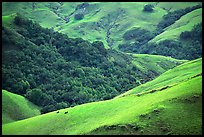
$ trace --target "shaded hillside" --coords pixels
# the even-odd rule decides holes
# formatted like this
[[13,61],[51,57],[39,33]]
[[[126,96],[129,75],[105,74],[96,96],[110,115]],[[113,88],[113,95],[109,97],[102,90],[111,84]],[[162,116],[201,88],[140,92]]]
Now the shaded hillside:
[[[37,105],[44,107],[40,112],[44,113],[58,109],[94,101],[110,99],[142,83],[144,83],[156,77],[164,71],[174,67],[182,63],[184,61],[174,60],[174,62],[166,60],[168,65],[159,65],[149,70],[143,71],[141,67],[136,66],[132,62],[135,57],[110,49],[109,50],[105,49],[102,42],[98,41],[91,43],[80,38],[73,39],[54,31],[51,29],[44,29],[37,24],[19,15],[18,16],[12,15],[11,17],[3,18],[2,37],[3,44],[2,51],[2,88],[18,94],[25,95],[29,100]],[[159,70],[163,67],[163,71]],[[139,82],[142,78],[143,82]]]
[[[149,134],[162,135],[202,135],[202,74],[202,69],[201,65],[202,59],[197,59],[199,60],[190,61],[172,69],[171,71],[172,75],[180,75],[180,78],[184,81],[177,81],[176,85],[173,85],[168,88],[164,88],[162,84],[155,88],[162,88],[162,90],[137,96],[136,94],[131,94],[126,96],[104,101],[89,103],[48,113],[43,115],[16,122],[3,125],[3,134],[36,134],[41,135],[48,134],[46,135],[53,134],[69,135],[76,134],[110,134],[108,135],[117,134],[124,134],[145,135]],[[168,72],[163,74],[163,81],[168,82],[173,79],[164,79],[168,77]],[[157,78],[153,81],[149,82],[150,85],[154,86]],[[183,68],[188,68],[188,72],[191,75],[187,75]],[[138,93],[144,90],[142,88]],[[28,127],[25,130],[24,127]]]
[[32,117],[39,115],[40,115],[40,108],[32,103],[22,96],[15,94],[12,93],[5,90],[2,90],[2,124],[4,124],[20,120]]

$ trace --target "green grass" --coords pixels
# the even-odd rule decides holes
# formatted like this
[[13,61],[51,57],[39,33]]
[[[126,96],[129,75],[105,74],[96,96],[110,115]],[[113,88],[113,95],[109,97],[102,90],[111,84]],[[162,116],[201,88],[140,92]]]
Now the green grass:
[[[168,9],[171,8],[171,10],[184,9],[182,8],[190,7],[201,4],[197,2],[185,3],[163,2],[159,2],[157,5],[157,2],[114,2],[110,3],[102,2],[89,2],[88,14],[86,14],[82,20],[78,21],[74,20],[74,13],[70,18],[70,22],[68,23],[61,19],[57,21],[58,15],[54,14],[48,6],[50,3],[45,2],[37,3],[36,9],[32,11],[32,3],[19,2],[18,4],[12,3],[3,2],[2,6],[3,10],[3,16],[7,16],[11,14],[19,12],[29,18],[39,22],[41,26],[49,28],[53,27],[57,31],[64,33],[73,38],[80,37],[84,39],[92,42],[98,40],[102,41],[107,49],[108,48],[108,44],[106,40],[106,29],[99,28],[96,24],[103,17],[107,18],[108,14],[112,15],[116,13],[119,9],[123,9],[125,12],[124,14],[120,13],[120,17],[117,19],[116,23],[118,26],[111,29],[110,33],[110,38],[114,40],[113,47],[114,48],[118,49],[118,45],[123,43],[124,41],[122,37],[125,32],[136,27],[140,27],[147,30],[152,31],[156,29],[156,25],[162,20],[163,15],[167,14],[167,11],[163,9],[164,7]],[[170,38],[175,38],[183,31],[191,29],[193,25],[201,20],[201,15],[195,19],[191,17],[187,17],[183,19],[183,23],[189,23],[180,27],[172,28],[167,29],[165,32],[156,37],[153,41],[157,41],[161,40],[167,36]],[[66,3],[66,1],[58,11],[58,14],[62,17],[69,15],[75,11],[76,6],[83,2],[72,2]],[[147,4],[151,4],[155,5],[154,12],[151,13],[143,12],[143,7]],[[55,2],[51,5],[58,5],[60,4]],[[61,26],[55,26],[61,21]],[[98,10],[101,10],[96,14],[94,13]],[[180,24],[182,21],[178,21],[178,24]],[[190,21],[190,23],[187,22]]]
[[[13,13],[19,12],[31,19],[32,19],[40,23],[41,26],[51,28],[49,27],[54,27],[56,30],[66,34],[70,37],[80,37],[84,39],[92,42],[98,40],[102,40],[107,48],[106,35],[106,30],[97,27],[95,24],[97,21],[98,23],[102,16],[106,18],[108,14],[112,14],[120,8],[125,9],[125,14],[121,16],[117,21],[118,27],[111,29],[111,38],[115,40],[114,47],[118,48],[117,45],[123,41],[122,36],[126,31],[126,30],[130,29],[134,27],[141,27],[150,30],[154,30],[157,23],[161,20],[163,15],[166,14],[166,11],[160,8],[156,7],[154,13],[146,13],[142,11],[145,4],[149,4],[146,2],[136,2],[132,3],[132,2],[123,3],[119,2],[115,3],[108,3],[102,2],[100,3],[90,2],[90,6],[93,7],[89,9],[89,13],[85,15],[84,20],[76,21],[73,14],[71,17],[69,23],[65,23],[65,21],[57,20],[57,15],[52,12],[46,5],[48,3],[37,3],[37,7],[33,12],[31,7],[31,3],[27,4],[23,2],[16,5],[13,3],[9,3],[3,2],[3,15],[9,15]],[[59,9],[59,13],[62,17],[68,15],[74,11],[77,5],[82,3],[66,3]],[[56,26],[59,21],[62,22],[61,28]],[[94,15],[94,13],[99,9],[101,11]],[[85,33],[84,35],[80,32],[84,31]],[[79,29],[78,26],[84,26]],[[13,5],[16,9],[12,9]],[[100,29],[96,31],[94,28]],[[58,3],[53,3],[54,5]],[[7,10],[11,9],[13,10]]]
[[[125,131],[118,128],[114,129],[117,131],[103,129],[103,126],[118,125],[124,125],[131,124],[136,125],[140,128],[130,134],[202,134],[202,109],[201,111],[202,102],[201,98],[202,92],[202,76],[192,77],[202,72],[201,65],[202,59],[198,59],[193,61],[190,61],[170,70],[172,76],[178,76],[176,77],[169,77],[169,72],[163,73],[163,80],[159,77],[148,84],[154,87],[155,81],[168,81],[169,85],[170,78],[175,81],[177,81],[177,85],[157,92],[146,94],[139,97],[133,94],[127,95],[129,96],[115,98],[111,100],[89,103],[65,109],[61,109],[58,114],[56,111],[15,122],[3,125],[2,132],[4,134],[80,134],[114,134],[114,132],[121,134],[129,133],[126,129]],[[159,110],[158,114],[153,113],[155,109]],[[100,128],[101,126],[102,130],[98,131],[97,128]],[[141,114],[145,115],[145,117],[141,118]],[[195,94],[199,98],[194,98]],[[64,114],[67,110],[69,114]],[[167,128],[167,131],[161,128]],[[180,77],[184,77],[182,81]]]
[[40,111],[39,110],[40,108],[35,105],[27,100],[27,99],[22,96],[14,94],[14,93],[9,92],[5,90],[2,90],[2,124],[10,123],[11,122],[24,119],[38,115],[40,115]]
[[183,16],[173,24],[166,28],[164,32],[156,36],[155,38],[148,42],[154,42],[158,43],[162,41],[167,39],[178,40],[181,33],[185,31],[191,31],[195,25],[196,25],[202,22],[202,8],[198,9],[197,9]]
[[174,10],[184,9],[188,7],[191,7],[201,4],[201,2],[159,2],[157,6],[163,8],[167,9],[168,11],[170,8],[170,11],[176,11]]
[[13,21],[16,15],[15,13],[10,15],[4,16],[2,16],[2,26],[8,27],[12,27],[13,25]]
[[184,80],[197,74],[202,73],[202,59],[200,58],[193,61],[187,62],[174,68],[169,70],[162,74],[158,77],[155,79],[140,86],[132,89],[118,96],[119,97],[130,94],[133,94],[141,92],[145,92],[162,87],[169,85],[174,85]]

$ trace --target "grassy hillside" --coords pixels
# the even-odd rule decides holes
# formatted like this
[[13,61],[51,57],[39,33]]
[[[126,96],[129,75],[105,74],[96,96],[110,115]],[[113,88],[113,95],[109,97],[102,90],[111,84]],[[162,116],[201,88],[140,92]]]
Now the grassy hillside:
[[164,32],[158,35],[153,39],[150,41],[148,42],[154,42],[158,43],[164,40],[169,39],[174,40],[178,40],[181,33],[185,31],[191,31],[195,25],[200,24],[198,23],[202,23],[202,8],[198,9],[197,9],[183,16],[173,24],[166,28]]
[[[201,66],[202,59],[191,61],[170,70],[173,76],[180,75],[180,79],[184,79],[179,81],[175,79],[168,79],[168,73],[163,73],[163,81],[169,81],[173,80],[178,82],[173,86],[154,93],[145,94],[141,96],[137,96],[134,94],[105,101],[89,103],[65,109],[60,109],[58,114],[56,111],[24,120],[3,125],[3,134],[137,134],[175,134],[182,135],[197,134],[202,135],[202,129],[202,75],[198,75],[202,72]],[[154,81],[158,79],[159,82],[161,80],[158,78],[153,81],[151,85],[155,85]],[[68,111],[68,114],[64,113]]]
[[160,88],[162,87],[175,85],[181,82],[182,81],[186,80],[186,79],[196,75],[202,73],[202,59],[200,58],[193,61],[185,63],[167,71],[155,79],[140,86],[132,89],[126,92],[125,93],[118,96],[119,97],[130,94],[150,91],[154,89]]
[[[125,32],[136,27],[139,27],[150,31],[154,31],[158,22],[162,20],[163,15],[167,14],[170,11],[181,9],[194,6],[201,3],[196,2],[186,3],[162,2],[119,2],[115,3],[95,2],[90,2],[84,7],[82,2],[52,2],[54,3],[46,2],[39,2],[41,3],[34,2],[24,3],[26,2],[10,3],[4,2],[2,5],[3,16],[7,16],[14,13],[18,12],[33,20],[38,22],[41,26],[49,28],[53,28],[58,31],[66,34],[71,37],[80,37],[84,39],[92,42],[96,40],[100,40],[104,42],[105,47],[112,46],[113,48],[117,48],[119,44],[123,43],[123,39],[122,37]],[[154,11],[151,13],[143,12],[143,8],[145,4],[150,4],[154,5]],[[77,20],[74,18],[74,14],[84,14],[84,18],[81,20]]]
[[180,9],[184,9],[188,7],[196,6],[197,5],[202,3],[200,2],[159,2],[158,1],[157,6],[164,9],[168,11],[174,11]]
[[24,119],[31,117],[33,117],[37,115],[40,115],[40,108],[35,105],[27,100],[27,99],[22,96],[9,92],[5,90],[2,90],[2,124],[8,123]]

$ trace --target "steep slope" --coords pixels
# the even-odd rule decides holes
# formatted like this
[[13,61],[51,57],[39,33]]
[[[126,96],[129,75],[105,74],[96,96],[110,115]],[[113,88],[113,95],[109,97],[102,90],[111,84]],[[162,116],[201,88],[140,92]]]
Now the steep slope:
[[[193,134],[201,135],[202,133],[202,75],[199,74],[202,72],[201,64],[202,60],[198,60],[190,61],[171,70],[173,75],[177,75],[180,74],[180,77],[184,77],[183,81],[179,82],[175,85],[157,92],[145,94],[141,96],[137,96],[133,94],[105,101],[89,103],[61,110],[52,112],[24,120],[3,125],[3,134],[137,134],[153,134],[160,135],[158,134],[186,135]],[[170,81],[173,79],[162,79],[165,81]],[[168,73],[164,73],[163,76],[168,75]],[[189,72],[191,75],[186,76]],[[154,81],[151,85],[155,85]],[[184,70],[187,69],[187,72]]]
[[32,117],[39,115],[40,115],[40,108],[32,103],[22,96],[9,92],[5,90],[2,90],[2,124],[4,124],[20,120]]

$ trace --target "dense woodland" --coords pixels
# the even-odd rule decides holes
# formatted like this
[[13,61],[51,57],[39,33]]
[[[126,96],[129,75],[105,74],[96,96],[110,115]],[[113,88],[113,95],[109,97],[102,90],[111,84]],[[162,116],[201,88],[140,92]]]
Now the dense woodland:
[[142,72],[131,63],[131,56],[119,52],[111,49],[105,49],[102,42],[98,41],[91,43],[80,38],[74,39],[62,34],[55,32],[51,29],[45,29],[40,27],[40,25],[24,18],[20,14],[14,18],[15,29],[10,29],[2,26],[3,53],[2,74],[2,88],[24,96],[37,105],[42,107],[41,113],[49,112],[58,109],[94,101],[109,99],[153,78],[159,74],[151,71],[147,73]]

